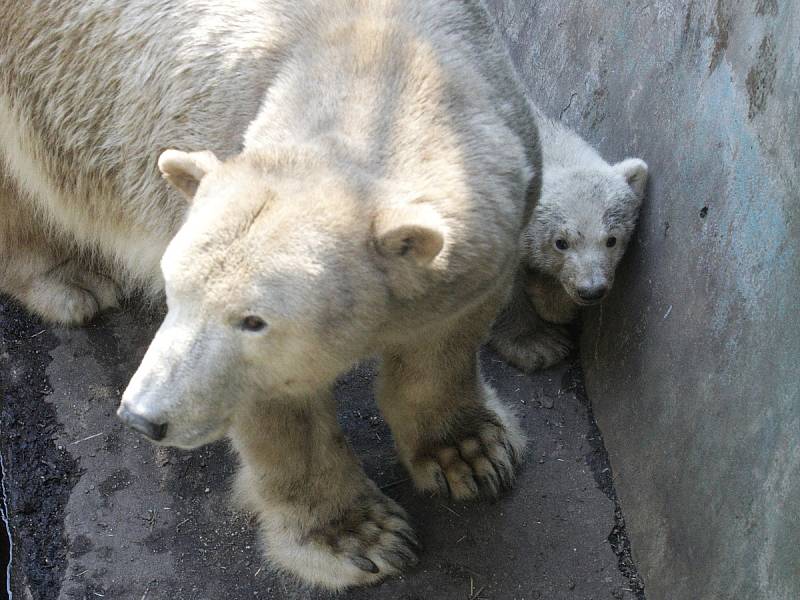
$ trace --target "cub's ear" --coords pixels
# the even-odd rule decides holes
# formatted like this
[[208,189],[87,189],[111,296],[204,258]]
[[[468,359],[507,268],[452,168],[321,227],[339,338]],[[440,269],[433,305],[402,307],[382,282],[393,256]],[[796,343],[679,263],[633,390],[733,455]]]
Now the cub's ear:
[[411,261],[419,266],[429,265],[439,254],[444,246],[446,228],[442,219],[432,207],[422,204],[412,203],[405,205],[386,208],[376,218],[373,224],[374,240],[378,252],[385,257]]
[[648,167],[646,163],[640,159],[631,158],[622,161],[613,166],[613,169],[624,177],[639,199],[643,198],[648,176]]
[[193,199],[200,181],[206,174],[217,167],[221,163],[211,151],[193,152],[189,153],[171,149],[162,152],[158,160],[158,167],[163,176],[171,185],[184,194],[187,199]]

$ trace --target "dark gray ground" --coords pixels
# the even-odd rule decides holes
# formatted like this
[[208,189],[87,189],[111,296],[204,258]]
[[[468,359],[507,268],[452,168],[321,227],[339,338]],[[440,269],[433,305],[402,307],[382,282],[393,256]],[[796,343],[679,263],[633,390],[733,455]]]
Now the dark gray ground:
[[[156,318],[129,311],[108,315],[85,329],[64,330],[42,327],[12,304],[0,302],[0,371],[3,388],[0,449],[4,458],[14,542],[12,589],[18,599],[213,600],[324,598],[272,573],[262,562],[249,517],[231,512],[227,495],[235,460],[222,443],[192,452],[156,448],[122,426],[114,415],[120,396],[157,325]],[[370,474],[410,512],[425,546],[420,565],[400,579],[340,596],[349,599],[447,600],[492,599],[635,599],[636,582],[623,575],[615,550],[623,552],[607,463],[574,367],[564,366],[531,378],[520,374],[486,352],[483,366],[503,397],[516,406],[531,437],[530,454],[514,491],[498,502],[461,505],[416,495],[392,452],[391,438],[371,399],[372,368],[363,366],[344,378],[338,387],[342,424]]]

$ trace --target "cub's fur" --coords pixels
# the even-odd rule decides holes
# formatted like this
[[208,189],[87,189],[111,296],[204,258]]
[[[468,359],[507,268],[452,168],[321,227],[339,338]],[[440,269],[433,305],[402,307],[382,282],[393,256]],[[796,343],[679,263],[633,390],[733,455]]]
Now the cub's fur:
[[507,361],[524,370],[530,371],[549,367],[564,359],[571,347],[571,340],[564,326],[575,318],[580,307],[595,304],[603,300],[612,286],[616,267],[624,252],[636,224],[648,174],[647,164],[638,159],[628,159],[611,166],[581,137],[534,108],[542,145],[543,179],[541,199],[522,238],[522,260],[517,274],[511,299],[493,327],[490,343]]
[[536,124],[503,48],[478,0],[254,0],[244,3],[203,0],[37,1],[0,0],[0,288],[52,322],[81,323],[134,288],[166,295],[169,312],[123,397],[119,417],[161,443],[190,448],[228,435],[240,455],[239,498],[257,514],[272,563],[308,582],[336,589],[376,582],[415,561],[416,541],[403,510],[367,478],[339,431],[330,388],[337,376],[359,360],[378,355],[383,361],[378,397],[403,461],[419,490],[466,500],[510,486],[525,440],[516,420],[482,378],[475,353],[508,294],[519,260],[519,239],[540,194],[540,161]]

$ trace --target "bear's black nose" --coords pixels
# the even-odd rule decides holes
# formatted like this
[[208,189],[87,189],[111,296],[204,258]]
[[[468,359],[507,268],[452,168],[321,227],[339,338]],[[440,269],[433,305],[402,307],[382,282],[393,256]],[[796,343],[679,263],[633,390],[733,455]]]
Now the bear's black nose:
[[168,425],[165,423],[157,424],[152,422],[140,415],[133,413],[125,406],[121,406],[117,412],[118,416],[125,424],[154,441],[161,441],[166,435]]
[[578,288],[577,292],[579,297],[583,300],[590,301],[594,301],[602,299],[606,295],[608,288],[604,284],[599,286],[588,287],[582,288]]

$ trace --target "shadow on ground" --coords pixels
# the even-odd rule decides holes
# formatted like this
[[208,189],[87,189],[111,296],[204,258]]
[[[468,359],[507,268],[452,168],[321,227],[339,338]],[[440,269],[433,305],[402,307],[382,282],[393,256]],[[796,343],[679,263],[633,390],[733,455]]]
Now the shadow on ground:
[[501,600],[643,598],[620,531],[621,514],[616,515],[611,475],[588,405],[580,399],[582,387],[577,369],[567,365],[528,378],[485,351],[482,357],[485,372],[505,400],[515,406],[530,437],[529,454],[514,491],[496,503],[456,504],[415,494],[404,470],[395,461],[390,434],[372,401],[373,366],[365,364],[344,377],[337,387],[341,423],[369,473],[387,493],[408,508],[425,547],[420,564],[406,575],[377,587],[334,596],[305,589],[263,564],[250,517],[232,511],[227,496],[236,459],[222,443],[190,452],[155,447],[122,426],[114,415],[120,396],[157,326],[157,318],[129,310],[105,316],[86,328],[69,330],[44,328],[11,303],[0,301],[0,370],[3,390],[0,426],[14,548],[12,586],[16,599],[204,600],[295,599]]

